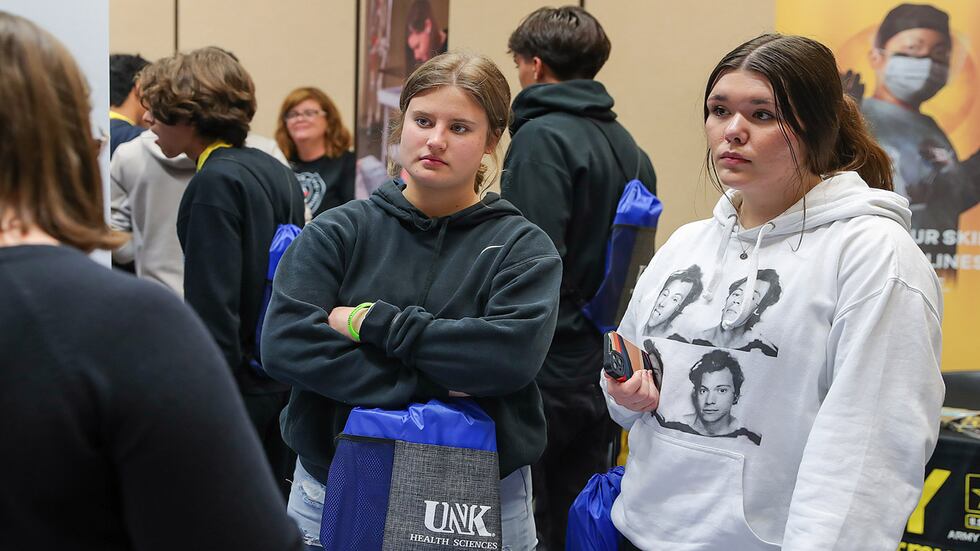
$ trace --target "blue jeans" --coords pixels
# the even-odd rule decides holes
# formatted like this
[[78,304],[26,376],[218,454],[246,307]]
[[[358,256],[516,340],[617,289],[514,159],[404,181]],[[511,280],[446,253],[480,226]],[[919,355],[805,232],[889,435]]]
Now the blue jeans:
[[[531,501],[532,497],[532,484],[530,466],[524,466],[500,481],[501,519],[502,527],[503,551],[533,551],[537,545],[536,532]],[[325,487],[304,469],[300,461],[297,461],[286,512],[297,524],[303,534],[305,544],[310,551],[321,551],[319,536],[325,490]]]

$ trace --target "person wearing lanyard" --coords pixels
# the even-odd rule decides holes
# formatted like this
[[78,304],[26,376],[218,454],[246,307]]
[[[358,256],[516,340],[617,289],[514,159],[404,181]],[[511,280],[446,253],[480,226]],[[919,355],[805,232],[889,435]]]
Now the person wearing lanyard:
[[158,137],[157,143],[168,158],[183,153],[196,162],[197,170],[182,197],[177,216],[177,233],[184,255],[184,299],[197,312],[220,347],[242,393],[244,401],[283,493],[289,491],[284,479],[291,473],[295,458],[283,442],[278,427],[279,414],[288,399],[289,387],[258,372],[250,364],[257,356],[255,330],[262,303],[268,267],[270,242],[279,224],[304,225],[304,205],[299,185],[290,169],[266,153],[243,146],[256,105],[253,80],[233,56],[218,48],[210,47],[165,58],[147,67],[140,75],[143,99],[148,111],[145,120]]
[[116,148],[123,143],[133,140],[145,130],[141,125],[144,109],[139,98],[139,90],[136,84],[136,75],[148,64],[147,60],[138,55],[122,54],[114,54],[109,57],[110,87],[110,157],[114,155]]

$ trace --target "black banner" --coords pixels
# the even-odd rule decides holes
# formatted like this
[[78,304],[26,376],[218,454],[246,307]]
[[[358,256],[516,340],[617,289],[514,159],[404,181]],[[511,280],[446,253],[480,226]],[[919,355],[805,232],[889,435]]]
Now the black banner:
[[943,430],[936,449],[926,468],[926,480],[919,503],[909,520],[903,540],[898,547],[898,551],[961,551],[980,550],[980,440]]

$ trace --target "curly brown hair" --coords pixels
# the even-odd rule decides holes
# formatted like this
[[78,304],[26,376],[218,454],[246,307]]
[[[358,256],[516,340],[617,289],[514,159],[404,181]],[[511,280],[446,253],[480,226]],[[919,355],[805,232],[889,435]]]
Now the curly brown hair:
[[103,182],[98,161],[98,148],[93,146],[88,86],[74,59],[56,38],[26,19],[0,11],[0,218],[12,228],[25,230],[34,226],[59,241],[87,252],[97,248],[112,249],[125,242],[125,235],[109,230],[103,212]]
[[217,47],[206,47],[186,53],[164,58],[144,68],[138,77],[143,103],[154,118],[168,125],[185,122],[193,126],[200,135],[209,140],[223,140],[238,148],[243,145],[256,109],[255,88],[251,76],[231,54]]
[[292,91],[284,100],[279,113],[275,138],[280,149],[288,159],[293,160],[297,157],[296,145],[288,133],[285,117],[295,106],[307,100],[311,99],[316,102],[325,113],[326,125],[326,131],[323,135],[327,157],[334,158],[341,156],[351,148],[352,142],[351,132],[343,125],[338,108],[325,92],[315,87],[301,87]]

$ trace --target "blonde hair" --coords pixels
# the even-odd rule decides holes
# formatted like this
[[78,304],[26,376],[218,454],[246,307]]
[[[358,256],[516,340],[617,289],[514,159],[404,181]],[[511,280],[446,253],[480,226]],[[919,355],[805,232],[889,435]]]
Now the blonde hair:
[[352,144],[352,138],[348,129],[344,126],[338,109],[332,100],[321,89],[314,87],[302,87],[294,90],[286,97],[280,109],[275,136],[276,142],[288,159],[295,159],[297,155],[296,144],[289,135],[285,118],[288,112],[297,105],[312,98],[325,113],[326,130],[323,137],[327,157],[334,158],[339,157],[349,150]]
[[201,136],[211,140],[223,140],[237,147],[243,146],[256,110],[255,87],[250,75],[231,54],[217,47],[206,47],[184,54],[178,54],[158,61],[143,69],[138,78],[143,103],[156,119],[168,125],[184,122],[191,124]]
[[90,118],[89,89],[75,61],[67,50],[56,38],[26,19],[0,11],[0,219],[24,230],[33,226],[62,242],[87,252],[97,248],[112,249],[123,243],[126,237],[111,230],[106,224],[103,208],[103,185]]
[[[423,92],[447,86],[455,87],[470,95],[484,111],[489,121],[487,140],[498,140],[508,126],[510,114],[510,92],[509,85],[497,66],[489,58],[479,55],[451,52],[430,59],[413,72],[402,89],[399,104],[400,113],[390,129],[388,141],[390,145],[397,145],[400,141],[406,111],[411,99]],[[477,193],[492,183],[499,170],[488,179],[489,167],[482,162],[476,175],[475,189]],[[495,166],[499,167],[498,147],[490,154]],[[389,157],[389,172],[395,175],[395,165]]]

